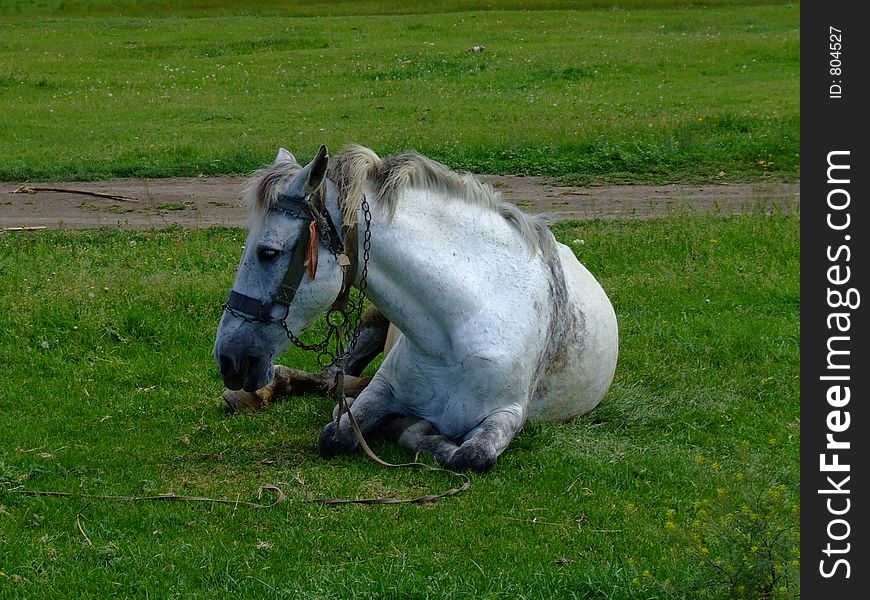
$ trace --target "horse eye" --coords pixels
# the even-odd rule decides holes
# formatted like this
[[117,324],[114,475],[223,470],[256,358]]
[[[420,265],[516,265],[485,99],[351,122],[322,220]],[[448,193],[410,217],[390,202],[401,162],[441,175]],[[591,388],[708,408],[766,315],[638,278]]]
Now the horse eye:
[[263,247],[258,249],[257,254],[259,260],[263,262],[268,262],[274,260],[280,253],[280,251],[272,248]]

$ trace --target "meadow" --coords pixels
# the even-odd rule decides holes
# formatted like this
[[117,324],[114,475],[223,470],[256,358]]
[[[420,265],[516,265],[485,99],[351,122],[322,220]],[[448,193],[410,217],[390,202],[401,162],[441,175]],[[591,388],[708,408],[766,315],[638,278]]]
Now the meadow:
[[[650,222],[577,222],[560,224],[554,229],[600,279],[614,302],[621,326],[621,354],[615,382],[604,402],[593,413],[566,424],[529,423],[490,473],[473,477],[470,492],[431,506],[322,507],[315,498],[436,493],[457,483],[444,475],[387,471],[360,455],[325,461],[317,455],[316,437],[333,409],[326,398],[312,395],[275,405],[264,414],[227,416],[222,409],[220,378],[210,356],[214,333],[245,234],[237,229],[10,233],[0,236],[0,362],[6,366],[0,377],[0,596],[119,597],[498,598],[793,598],[798,593],[799,307],[799,215],[783,212],[726,217],[685,214]],[[289,499],[275,508],[258,510],[214,504],[128,502],[19,496],[15,489],[138,496],[169,493],[255,502],[263,484],[278,485]],[[280,362],[315,370],[314,357],[293,349]],[[388,460],[410,459],[407,453],[383,441],[374,445]]]
[[[455,1],[425,3],[427,10],[461,11],[424,14],[380,14],[390,2],[326,2],[335,16],[291,17],[314,9],[302,2],[266,3],[258,9],[223,1],[213,10],[204,10],[198,2],[61,2],[6,2],[0,21],[0,181],[244,174],[264,163],[280,145],[305,156],[325,142],[334,150],[353,140],[386,154],[413,148],[459,169],[490,173],[551,175],[574,183],[653,182],[716,182],[766,178],[795,181],[799,176],[799,5],[706,3],[708,8],[676,8],[672,1],[619,3],[622,8],[566,10],[570,2],[542,2],[564,10],[468,10],[470,3]],[[530,2],[506,3],[507,8],[528,9]],[[482,52],[468,52],[475,44],[487,48]]]
[[[0,598],[458,598],[719,599],[798,598],[799,584],[799,211],[750,208],[738,216],[682,212],[649,222],[558,222],[552,230],[600,280],[614,303],[620,325],[620,357],[614,384],[598,409],[567,424],[528,423],[490,473],[473,476],[467,493],[429,505],[325,507],[316,498],[435,494],[457,483],[445,474],[386,470],[360,455],[321,460],[315,439],[333,410],[326,397],[296,397],[255,415],[227,415],[221,399],[222,383],[211,356],[214,333],[246,236],[241,228],[0,232],[0,525]],[[272,158],[278,145],[309,157],[319,144],[364,143],[382,154],[414,148],[457,168],[480,172],[545,175],[574,183],[799,180],[799,5],[774,2],[619,2],[433,0],[414,9],[381,0],[337,2],[199,0],[19,0],[0,4],[0,182],[247,173]],[[98,499],[94,495],[152,496],[161,494],[213,498],[229,503]],[[315,371],[315,357],[294,348],[279,362]],[[381,439],[374,450],[393,462],[414,457]],[[273,502],[275,485],[287,498],[270,509],[247,506]],[[72,493],[72,498],[24,494],[39,491]]]

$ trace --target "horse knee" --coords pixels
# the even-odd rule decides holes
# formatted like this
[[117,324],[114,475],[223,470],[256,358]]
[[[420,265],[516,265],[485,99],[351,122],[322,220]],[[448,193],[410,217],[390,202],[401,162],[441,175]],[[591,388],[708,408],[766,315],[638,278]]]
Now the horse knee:
[[444,466],[458,449],[457,445],[451,440],[442,435],[436,433],[427,435],[420,440],[415,449],[418,452],[422,452],[433,456],[438,463]]
[[321,430],[318,440],[318,447],[321,457],[326,458],[331,458],[340,454],[350,454],[357,448],[358,442],[353,434],[342,429],[336,437],[336,421],[332,421]]
[[475,443],[472,439],[458,448],[443,465],[445,467],[451,470],[458,471],[473,471],[479,473],[484,473],[490,470],[495,464],[498,457],[498,453],[493,445],[486,443]]

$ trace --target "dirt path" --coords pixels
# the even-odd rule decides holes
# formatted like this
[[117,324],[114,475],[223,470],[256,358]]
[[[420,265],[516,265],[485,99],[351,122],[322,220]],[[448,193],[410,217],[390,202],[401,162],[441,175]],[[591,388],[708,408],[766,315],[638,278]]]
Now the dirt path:
[[[24,184],[32,188],[53,188],[122,195],[131,199],[112,199],[69,192],[47,191],[15,193],[23,184],[0,183],[0,231],[19,228],[80,228],[106,226],[129,228],[160,227],[176,224],[188,227],[243,226],[246,212],[239,202],[239,192],[244,179],[229,177],[210,178],[124,179],[100,182]],[[506,200],[513,202],[528,212],[555,212],[565,219],[643,219],[660,217],[682,207],[691,207],[697,210],[731,213],[754,207],[792,207],[799,204],[799,183],[762,182],[714,185],[674,185],[658,186],[636,185],[589,187],[558,186],[541,177],[515,177],[482,175],[483,179],[499,189]]]

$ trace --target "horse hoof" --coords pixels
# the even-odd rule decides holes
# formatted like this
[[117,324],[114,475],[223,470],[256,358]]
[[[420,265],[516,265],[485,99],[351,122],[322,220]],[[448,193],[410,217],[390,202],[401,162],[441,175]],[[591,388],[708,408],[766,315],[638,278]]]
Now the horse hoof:
[[447,469],[459,472],[462,471],[473,471],[479,473],[484,473],[490,470],[495,464],[498,457],[494,450],[479,446],[467,444],[459,447],[443,465]]
[[321,457],[328,459],[340,454],[350,454],[355,450],[358,444],[357,440],[352,436],[339,435],[338,439],[336,439],[335,430],[336,428],[335,421],[332,421],[321,430],[318,440],[318,447]]

